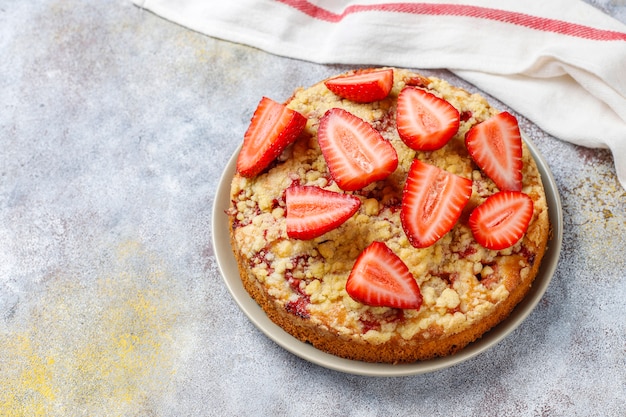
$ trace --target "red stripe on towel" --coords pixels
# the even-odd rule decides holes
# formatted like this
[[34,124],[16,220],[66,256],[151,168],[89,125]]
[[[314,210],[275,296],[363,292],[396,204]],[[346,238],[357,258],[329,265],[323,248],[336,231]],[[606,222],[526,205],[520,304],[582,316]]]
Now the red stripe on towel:
[[626,41],[626,33],[599,29],[587,26],[554,19],[545,18],[514,12],[497,9],[474,6],[451,4],[405,3],[385,3],[370,5],[353,5],[348,7],[340,14],[334,13],[318,6],[306,0],[277,0],[316,19],[334,23],[339,22],[349,15],[362,12],[377,11],[403,13],[421,15],[458,16],[492,20],[512,24],[537,30],[555,33],[592,40],[609,41]]

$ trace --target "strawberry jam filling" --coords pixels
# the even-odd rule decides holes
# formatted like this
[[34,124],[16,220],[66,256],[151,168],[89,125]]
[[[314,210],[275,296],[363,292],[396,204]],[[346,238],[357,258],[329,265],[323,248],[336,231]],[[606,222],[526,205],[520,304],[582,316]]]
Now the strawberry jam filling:
[[258,252],[253,255],[249,260],[249,264],[251,268],[262,266],[268,271],[268,274],[272,273],[275,269],[271,267],[271,262],[269,261],[268,254],[269,252],[267,248],[263,248]]
[[490,268],[490,273],[486,274],[480,273],[477,275],[477,279],[487,288],[492,288],[499,283],[501,278],[497,271],[499,267],[497,263],[490,264],[483,264]]
[[290,313],[305,319],[309,319],[310,315],[308,311],[308,307],[310,303],[310,297],[305,291],[306,286],[310,280],[303,278],[299,278],[309,265],[311,256],[300,255],[291,259],[292,268],[287,269],[284,274],[285,279],[294,293],[297,295],[297,299],[288,302],[285,306],[286,310]]
[[405,80],[406,85],[411,86],[426,88],[428,84],[428,79],[422,76],[416,75]]
[[310,319],[310,314],[308,310],[308,306],[310,303],[308,297],[300,297],[293,301],[288,302],[285,306],[285,308],[288,312],[297,316],[304,319]]
[[465,122],[469,120],[473,115],[473,113],[471,111],[467,110],[466,111],[462,111],[460,114],[460,120]]
[[381,331],[383,325],[389,323],[396,323],[401,322],[404,318],[404,310],[395,308],[393,308],[382,314],[375,314],[368,310],[360,316],[359,321],[363,329],[363,333],[366,333],[371,330]]
[[431,270],[430,275],[437,277],[448,283],[449,286],[452,286],[454,283],[459,277],[459,273],[457,272],[436,271],[432,271]]
[[522,246],[521,251],[520,249],[520,254],[526,258],[528,262],[528,265],[533,266],[535,262],[536,256],[536,254],[531,252],[526,246]]

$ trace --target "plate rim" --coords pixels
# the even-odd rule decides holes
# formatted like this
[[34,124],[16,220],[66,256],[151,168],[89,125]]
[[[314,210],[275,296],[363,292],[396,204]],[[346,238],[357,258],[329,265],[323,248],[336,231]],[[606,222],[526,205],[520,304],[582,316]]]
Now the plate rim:
[[409,376],[428,373],[448,368],[470,359],[492,348],[521,325],[532,312],[543,297],[549,286],[559,261],[563,236],[563,217],[561,200],[555,179],[547,163],[535,145],[525,133],[521,131],[523,139],[536,162],[544,186],[552,230],[541,266],[529,293],[514,309],[508,318],[496,325],[479,339],[473,342],[454,355],[406,364],[371,363],[342,358],[322,351],[296,338],[271,321],[259,305],[254,301],[243,287],[234,255],[231,248],[228,222],[221,220],[230,204],[230,188],[236,165],[236,161],[241,145],[233,152],[220,177],[214,198],[211,223],[212,231],[212,243],[219,271],[229,292],[240,309],[259,330],[285,350],[311,363],[333,370],[354,375],[385,377]]

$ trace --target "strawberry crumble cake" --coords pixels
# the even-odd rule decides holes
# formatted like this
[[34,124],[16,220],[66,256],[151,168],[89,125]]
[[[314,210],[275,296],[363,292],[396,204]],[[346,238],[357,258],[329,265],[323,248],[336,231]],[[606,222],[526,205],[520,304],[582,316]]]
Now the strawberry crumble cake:
[[296,338],[339,357],[368,362],[405,363],[454,354],[506,318],[531,288],[544,254],[550,230],[547,203],[539,171],[520,134],[516,119],[510,113],[497,111],[485,99],[441,80],[401,69],[383,68],[352,71],[299,90],[283,104],[266,97],[261,99],[245,135],[231,187],[231,204],[227,211],[232,246],[244,287],[272,320]]

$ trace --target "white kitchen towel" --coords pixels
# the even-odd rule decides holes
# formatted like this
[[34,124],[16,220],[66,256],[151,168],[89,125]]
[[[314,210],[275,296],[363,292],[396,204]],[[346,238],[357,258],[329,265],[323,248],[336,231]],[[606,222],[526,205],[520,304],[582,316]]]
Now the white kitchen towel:
[[579,0],[472,0],[452,2],[361,0],[238,0],[217,1],[197,0],[133,0],[137,5],[174,22],[210,36],[255,47],[277,55],[315,62],[378,66],[383,65],[417,68],[448,69],[511,107],[554,137],[588,147],[611,148],[619,180],[626,190],[626,25]]

